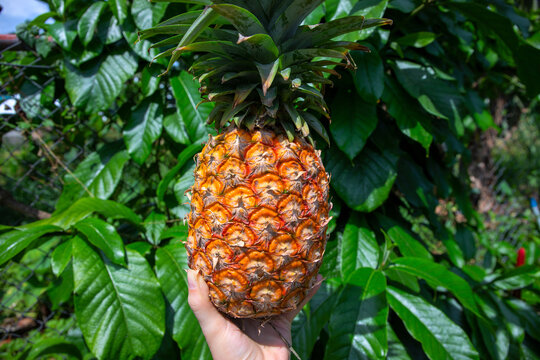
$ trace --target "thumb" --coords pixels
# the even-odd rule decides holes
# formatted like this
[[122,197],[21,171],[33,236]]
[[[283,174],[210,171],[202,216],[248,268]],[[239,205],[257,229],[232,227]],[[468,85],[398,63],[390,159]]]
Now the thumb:
[[199,272],[192,270],[187,270],[188,288],[188,303],[199,322],[202,330],[207,339],[214,337],[219,333],[220,329],[224,329],[227,324],[227,320],[223,317],[211,302],[209,298],[209,290],[207,284],[199,273]]

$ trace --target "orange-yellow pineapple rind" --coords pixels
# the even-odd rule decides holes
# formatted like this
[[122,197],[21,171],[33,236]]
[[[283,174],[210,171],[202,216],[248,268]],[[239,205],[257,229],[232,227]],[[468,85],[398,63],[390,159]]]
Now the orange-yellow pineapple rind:
[[190,268],[201,272],[210,289],[210,299],[219,310],[231,316],[241,318],[258,318],[278,315],[296,308],[303,300],[312,286],[321,263],[326,243],[326,231],[331,206],[328,201],[329,191],[329,177],[322,164],[319,153],[310,144],[299,138],[289,141],[287,137],[267,129],[250,132],[232,127],[221,134],[211,138],[196,159],[195,183],[191,190],[191,210],[187,217],[189,228],[189,235],[185,244],[188,255]]

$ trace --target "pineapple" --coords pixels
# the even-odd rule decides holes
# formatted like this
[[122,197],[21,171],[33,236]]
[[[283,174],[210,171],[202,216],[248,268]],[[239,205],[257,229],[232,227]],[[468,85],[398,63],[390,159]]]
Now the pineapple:
[[323,0],[286,0],[174,1],[199,4],[205,6],[174,17],[140,34],[141,39],[166,34],[167,38],[156,43],[154,47],[174,46],[161,53],[158,58],[171,56],[167,72],[183,53],[197,54],[190,70],[199,80],[203,102],[214,102],[215,106],[208,119],[219,131],[218,136],[210,136],[201,153],[196,156],[195,182],[191,190],[191,210],[187,217],[189,235],[185,244],[191,268],[200,272],[209,286],[211,302],[221,311],[236,318],[256,318],[273,316],[295,309],[303,300],[314,283],[325,250],[327,225],[329,221],[329,179],[310,133],[312,129],[328,142],[326,131],[319,118],[330,118],[321,90],[324,84],[331,84],[327,74],[339,75],[333,68],[340,65],[354,67],[347,50],[369,50],[356,42],[331,40],[344,34],[369,27],[392,23],[386,19],[366,19],[360,16],[351,16],[313,26],[300,24]]

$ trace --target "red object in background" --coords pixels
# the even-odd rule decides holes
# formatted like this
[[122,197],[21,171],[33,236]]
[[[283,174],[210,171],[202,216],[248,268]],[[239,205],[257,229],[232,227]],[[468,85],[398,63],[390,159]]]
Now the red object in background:
[[517,255],[516,267],[520,267],[520,266],[524,265],[525,261],[526,252],[524,248],[522,247],[518,250]]
[[[522,246],[519,250],[518,248],[517,255],[516,268],[524,265],[525,261],[526,251]],[[519,299],[521,299],[521,289],[520,289],[513,291],[514,296],[518,298]]]

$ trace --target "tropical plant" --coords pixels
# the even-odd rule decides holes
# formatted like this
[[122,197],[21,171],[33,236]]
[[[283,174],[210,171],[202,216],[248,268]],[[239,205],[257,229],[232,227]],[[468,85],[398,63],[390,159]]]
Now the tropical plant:
[[[313,138],[331,179],[332,220],[328,224],[329,237],[320,271],[326,280],[318,293],[293,322],[293,347],[302,359],[385,358],[477,359],[538,358],[540,320],[534,299],[540,293],[538,260],[530,256],[519,269],[502,260],[503,255],[480,240],[484,219],[474,210],[467,171],[470,155],[466,145],[482,131],[494,126],[489,104],[500,93],[509,92],[527,106],[540,93],[538,31],[533,25],[538,14],[500,1],[417,1],[283,0],[284,13],[307,2],[315,9],[304,21],[305,25],[334,24],[347,16],[393,19],[392,27],[370,28],[339,37],[337,41],[358,42],[372,52],[350,51],[357,70],[335,67],[318,80],[335,84],[323,88],[333,123],[328,124],[322,115],[313,115],[321,124]],[[30,61],[39,55],[57,76],[41,91],[20,91],[45,78],[44,72],[36,69],[29,80],[11,91],[34,97],[38,108],[22,108],[21,121],[28,130],[42,125],[40,118],[57,100],[68,105],[65,111],[46,114],[54,127],[61,130],[71,142],[84,148],[85,158],[64,176],[64,186],[50,218],[15,226],[0,227],[0,264],[30,261],[39,249],[52,249],[44,270],[55,277],[41,276],[35,281],[45,304],[73,310],[81,335],[63,338],[48,337],[28,348],[0,348],[6,356],[36,357],[47,354],[66,354],[73,357],[94,356],[101,359],[146,358],[210,358],[209,350],[187,302],[186,269],[189,259],[182,243],[188,239],[188,227],[181,222],[190,210],[185,193],[194,183],[192,157],[200,151],[208,133],[216,134],[205,122],[214,109],[208,102],[198,106],[200,84],[186,71],[200,60],[195,50],[169,64],[158,48],[168,56],[184,36],[185,24],[160,23],[161,19],[188,17],[201,12],[208,1],[180,2],[49,0],[50,12],[19,28],[18,34],[34,51],[12,61]],[[227,16],[218,15],[212,30],[226,32],[236,27]],[[273,0],[241,1],[230,1],[243,12],[256,4],[270,4]],[[69,142],[57,150],[59,160],[70,157]],[[530,294],[521,301],[514,290],[524,289]],[[152,45],[146,37],[151,34],[163,42]],[[242,25],[250,21],[249,16],[235,19]],[[38,139],[39,146],[29,152],[47,151]],[[449,211],[440,211],[443,202]],[[330,146],[323,140],[327,132]]]

